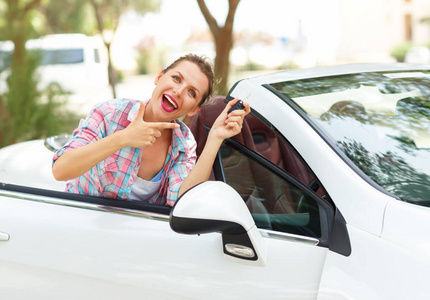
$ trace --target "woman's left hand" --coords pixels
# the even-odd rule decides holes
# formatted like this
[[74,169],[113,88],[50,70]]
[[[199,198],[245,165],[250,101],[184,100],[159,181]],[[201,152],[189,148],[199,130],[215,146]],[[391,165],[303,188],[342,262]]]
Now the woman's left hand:
[[240,110],[242,109],[232,111],[231,113],[227,113],[230,109],[240,99],[236,98],[229,102],[221,113],[215,121],[213,125],[210,133],[217,139],[222,141],[222,140],[233,137],[241,132],[244,118],[251,110],[249,104],[244,101],[242,102],[246,109]]
[[251,112],[249,104],[245,102],[243,102],[245,109],[243,110],[235,110],[228,114],[229,109],[239,100],[236,98],[228,103],[225,108],[217,118],[214,123],[209,133],[208,139],[202,152],[196,164],[184,181],[181,186],[179,193],[181,195],[190,188],[200,183],[209,179],[214,161],[220,147],[224,139],[230,138],[241,132],[243,123],[244,117]]

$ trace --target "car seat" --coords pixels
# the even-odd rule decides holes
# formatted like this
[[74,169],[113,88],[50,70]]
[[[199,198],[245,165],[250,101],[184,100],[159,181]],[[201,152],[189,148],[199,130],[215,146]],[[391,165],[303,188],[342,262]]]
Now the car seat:
[[[228,182],[244,198],[245,202],[253,192],[253,188],[255,185],[255,180],[248,160],[242,155],[238,153],[230,147],[222,145],[220,150],[222,159],[222,162]],[[216,119],[224,109],[226,105],[224,102],[225,96],[214,96],[211,100],[211,104],[203,107],[194,115],[185,119],[185,124],[189,127],[197,142],[197,146],[196,153],[199,158],[207,140],[208,128],[211,128]],[[255,152],[255,147],[249,127],[245,119],[241,132],[230,139],[232,139],[244,145]],[[210,179],[214,180],[214,174],[212,173]]]

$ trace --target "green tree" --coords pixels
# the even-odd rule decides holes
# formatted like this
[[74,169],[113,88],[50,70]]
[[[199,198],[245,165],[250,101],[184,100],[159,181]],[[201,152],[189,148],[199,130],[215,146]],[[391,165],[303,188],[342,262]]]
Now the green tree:
[[230,52],[233,46],[233,31],[234,17],[240,0],[228,0],[229,4],[229,9],[223,26],[221,27],[210,12],[204,0],[197,0],[200,9],[209,27],[214,39],[216,54],[214,66],[215,76],[220,79],[216,87],[217,92],[220,94],[227,94],[227,88],[230,62],[229,62]]
[[38,29],[35,25],[40,18],[39,10],[44,0],[2,0],[0,11],[0,37],[4,40],[9,40],[14,44],[7,81],[8,89],[0,98],[0,147],[16,142],[58,133],[64,123],[63,117],[69,118],[70,114],[63,115],[59,110],[62,105],[57,94],[49,93],[43,95],[37,88],[38,80],[35,75],[35,71],[39,64],[40,58],[37,53],[28,51],[25,46],[28,39],[38,36]]
[[390,53],[392,57],[396,59],[397,62],[404,62],[406,55],[408,51],[412,46],[413,45],[409,42],[404,42],[404,43],[397,45],[392,49],[391,53]]
[[20,0],[5,0],[6,5],[3,14],[5,25],[1,28],[0,33],[2,38],[13,42],[14,46],[14,50],[11,56],[10,75],[7,79],[8,91],[2,97],[2,101],[3,117],[0,136],[2,145],[8,144],[13,142],[20,137],[31,131],[31,126],[32,111],[34,111],[34,102],[31,100],[38,96],[37,87],[37,82],[33,75],[37,62],[25,48],[26,41],[35,33],[31,21],[36,8],[41,4],[41,0],[34,0],[30,1]]
[[108,53],[108,60],[109,82],[112,88],[113,97],[116,98],[116,91],[115,89],[116,79],[114,67],[111,58],[111,47],[119,22],[120,17],[127,11],[132,9],[143,15],[148,12],[158,10],[160,6],[159,2],[156,0],[147,0],[143,1],[139,0],[89,0],[94,10],[98,30],[102,37]]
[[46,34],[65,33],[82,33],[87,35],[91,35],[95,32],[96,28],[95,20],[92,12],[92,8],[88,0],[49,0],[41,9],[42,12],[45,19],[45,28]]

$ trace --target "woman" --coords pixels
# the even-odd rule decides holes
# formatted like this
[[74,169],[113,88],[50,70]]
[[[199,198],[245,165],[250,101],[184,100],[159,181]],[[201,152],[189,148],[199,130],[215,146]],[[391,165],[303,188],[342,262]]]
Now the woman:
[[212,94],[214,78],[211,65],[203,58],[190,53],[178,59],[155,78],[155,87],[149,100],[142,102],[136,100],[120,99],[113,100],[97,105],[86,119],[82,121],[67,144],[54,154],[53,175],[58,180],[68,180],[66,190],[70,192],[126,200],[132,200],[171,205],[186,191],[197,184],[208,180],[216,154],[224,139],[234,136],[241,131],[244,116],[250,112],[250,107],[246,102],[244,110],[227,111],[239,100],[230,101],[215,122],[209,133],[205,148],[196,164],[196,143],[189,130],[178,118],[186,115],[193,116]]

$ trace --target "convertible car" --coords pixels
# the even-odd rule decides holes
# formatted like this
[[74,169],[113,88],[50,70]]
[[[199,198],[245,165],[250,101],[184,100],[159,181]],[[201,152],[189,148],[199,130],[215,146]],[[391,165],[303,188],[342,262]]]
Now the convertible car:
[[430,247],[430,66],[406,64],[357,64],[288,71],[242,80],[233,85],[227,97],[216,97],[213,105],[205,108],[187,122],[198,142],[200,153],[211,125],[227,100],[237,97],[251,104],[252,114],[246,117],[242,133],[224,142],[214,163],[211,180],[196,186],[183,195],[173,208],[161,206],[63,193],[65,184],[54,180],[50,171],[53,153],[68,137],[59,137],[25,142],[0,149],[0,291],[2,299],[258,299],[430,299]]

